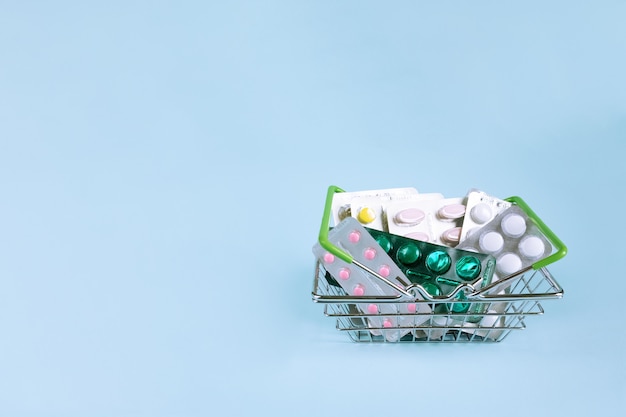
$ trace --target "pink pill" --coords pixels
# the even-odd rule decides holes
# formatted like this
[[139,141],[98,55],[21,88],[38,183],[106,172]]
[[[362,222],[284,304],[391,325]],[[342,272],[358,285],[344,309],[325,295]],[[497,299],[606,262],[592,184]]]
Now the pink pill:
[[458,243],[460,239],[461,231],[461,227],[454,227],[443,232],[441,236],[442,240],[449,243],[454,244]]
[[392,327],[393,325],[391,321],[392,320],[386,319],[383,322],[383,327],[388,328]]
[[368,312],[371,314],[377,314],[378,312],[378,306],[375,304],[369,304],[367,308]]
[[438,216],[443,219],[453,220],[454,219],[458,219],[464,216],[466,207],[462,204],[451,204],[440,208],[438,212]]
[[363,296],[365,291],[365,289],[361,284],[357,284],[354,288],[353,291],[353,295],[358,296]]
[[419,224],[423,221],[425,217],[425,213],[423,211],[416,208],[407,208],[396,213],[394,217],[394,221],[398,224],[411,226]]
[[332,254],[327,252],[324,256],[323,258],[326,263],[330,263],[334,262],[335,258]]
[[412,303],[407,305],[407,311],[410,313],[415,313],[417,310],[417,305],[414,303]]
[[350,233],[348,237],[349,237],[350,242],[355,243],[359,242],[360,238],[360,234],[358,231],[354,231]]
[[387,265],[383,265],[379,268],[378,272],[381,276],[386,277],[388,277],[389,276],[391,272],[391,268]]
[[369,260],[371,260],[375,258],[376,254],[376,250],[372,248],[367,248],[364,252],[364,257]]
[[339,275],[340,279],[344,280],[348,280],[350,276],[350,270],[347,268],[343,268],[339,271]]

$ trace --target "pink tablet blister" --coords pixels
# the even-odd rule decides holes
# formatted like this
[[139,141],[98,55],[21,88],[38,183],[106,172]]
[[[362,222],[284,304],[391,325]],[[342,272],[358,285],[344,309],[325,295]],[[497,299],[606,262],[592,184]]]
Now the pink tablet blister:
[[[370,234],[356,219],[349,216],[329,231],[328,238],[329,242],[351,255],[353,259],[352,263],[346,262],[329,252],[318,243],[314,245],[313,252],[323,266],[333,277],[348,295],[359,296],[398,296],[399,292],[378,278],[356,264],[360,264],[404,289],[410,285],[410,281]],[[431,308],[427,304],[419,303],[384,303],[358,303],[357,307],[367,318],[371,333],[378,336],[382,334],[389,341],[396,341],[411,331],[411,326],[419,325],[430,319]]]
[[393,201],[388,204],[386,210],[387,226],[389,233],[427,242],[454,247],[460,242],[461,228],[466,211],[465,198],[441,198],[436,199],[422,199],[416,198],[399,201]]
[[511,206],[511,203],[488,194],[479,190],[472,189],[468,193],[466,199],[466,214],[463,220],[460,238],[461,243],[473,231],[479,229],[493,219],[497,214]]

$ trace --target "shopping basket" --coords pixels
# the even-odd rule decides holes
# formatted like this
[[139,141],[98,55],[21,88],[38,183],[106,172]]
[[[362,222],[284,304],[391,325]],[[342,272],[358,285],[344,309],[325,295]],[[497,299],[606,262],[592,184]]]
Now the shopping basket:
[[[422,285],[412,284],[403,288],[392,283],[388,279],[356,262],[349,253],[334,245],[328,240],[333,195],[344,190],[335,186],[329,186],[319,234],[319,243],[329,252],[360,269],[382,286],[393,288],[393,295],[349,295],[326,269],[321,261],[316,258],[312,297],[313,301],[324,305],[324,314],[336,320],[336,329],[346,333],[354,342],[500,342],[513,330],[525,329],[525,317],[543,314],[542,301],[562,298],[564,291],[548,270],[548,265],[565,256],[567,249],[561,241],[520,197],[510,197],[505,200],[521,207],[553,245],[553,252],[548,256],[517,272],[477,289],[469,285],[463,285],[451,294],[444,296],[432,296]],[[371,314],[358,307],[368,303],[395,305],[395,313],[397,326],[372,327],[372,319],[377,314]],[[412,309],[413,313],[406,313],[408,304],[415,305],[426,305],[430,308]]]

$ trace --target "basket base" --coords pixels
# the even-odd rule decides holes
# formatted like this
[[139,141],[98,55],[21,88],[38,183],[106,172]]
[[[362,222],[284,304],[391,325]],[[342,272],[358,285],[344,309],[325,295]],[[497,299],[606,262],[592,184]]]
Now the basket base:
[[[409,343],[426,342],[430,343],[434,342],[445,343],[467,343],[472,342],[495,343],[502,341],[510,333],[511,329],[496,330],[491,331],[487,336],[481,336],[458,330],[449,330],[439,337],[430,337],[430,331],[413,331],[406,334],[395,342],[390,342],[387,338],[382,335],[375,335],[367,330],[343,330],[353,342],[380,343]],[[492,332],[494,337],[490,337]]]
[[[562,290],[545,268],[517,275],[514,280],[507,281],[507,286],[493,287],[493,293],[484,294],[489,298],[467,302],[449,301],[436,302],[423,300],[393,301],[391,303],[399,306],[406,303],[428,303],[430,313],[417,312],[412,314],[399,313],[407,309],[398,309],[398,313],[380,315],[363,308],[358,297],[350,297],[341,287],[336,285],[331,276],[317,262],[313,296],[314,301],[324,303],[324,313],[327,317],[335,319],[337,329],[348,334],[351,340],[358,342],[383,342],[387,343],[408,342],[500,342],[514,330],[525,329],[525,317],[540,315],[544,312],[539,300],[556,299],[562,297]],[[380,326],[380,320],[370,320],[383,316],[392,318],[403,324],[399,326]],[[367,302],[386,302],[381,299]]]

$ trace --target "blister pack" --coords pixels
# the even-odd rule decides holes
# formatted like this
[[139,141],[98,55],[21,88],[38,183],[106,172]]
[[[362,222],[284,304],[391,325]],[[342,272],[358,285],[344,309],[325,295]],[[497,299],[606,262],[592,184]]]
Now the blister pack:
[[[403,187],[401,188],[396,188],[369,190],[353,192],[343,192],[334,194],[331,204],[331,212],[334,225],[338,225],[340,221],[348,217],[356,217],[357,214],[353,214],[351,206],[353,201],[360,199],[366,199],[373,203],[373,209],[376,213],[378,208],[382,203],[396,199],[400,199],[409,198],[409,196],[418,194],[418,189],[411,187]],[[382,214],[381,210],[378,214]]]
[[412,239],[394,234],[365,228],[378,244],[399,268],[411,283],[420,284],[432,296],[448,296],[458,287],[464,284],[484,286],[491,282],[495,263],[494,257],[488,254],[478,253]]
[[466,209],[463,198],[450,198],[424,199],[413,198],[401,201],[391,201],[386,208],[388,232],[418,240],[454,247],[459,243],[460,239],[463,221]]
[[481,190],[471,189],[466,196],[466,212],[462,224],[460,239],[461,243],[473,231],[479,229],[493,219],[500,212],[511,206],[511,203],[488,194]]
[[[496,267],[491,281],[495,282],[505,277],[519,272],[551,254],[553,249],[550,242],[522,209],[509,202],[488,197],[491,207],[498,210],[491,219],[481,226],[475,226],[473,229],[457,247],[476,252],[491,254],[496,258]],[[471,327],[464,327],[463,332],[474,333],[483,336],[485,332],[491,337],[496,337],[501,333],[495,330],[484,330],[494,326],[494,315],[486,314],[479,323],[483,330],[472,330]],[[508,303],[495,303],[491,305],[492,313],[503,313],[507,311]],[[505,286],[498,294],[505,295],[508,291]],[[504,316],[500,316],[495,324],[505,321]],[[479,203],[475,208],[484,203]]]
[[[402,288],[408,286],[410,282],[399,268],[368,232],[356,219],[349,217],[342,221],[328,232],[328,241],[352,256],[355,261],[394,283]],[[383,334],[388,341],[396,341],[411,330],[407,327],[427,321],[431,310],[427,304],[415,303],[358,303],[358,308],[367,315],[372,334],[377,335]],[[347,294],[357,296],[399,295],[397,291],[354,263],[349,263],[335,256],[318,243],[313,246],[314,254]],[[387,328],[395,330],[385,330]]]
[[494,281],[518,272],[551,254],[553,250],[552,245],[530,218],[521,208],[514,204],[499,213],[489,222],[479,229],[473,232],[459,244],[458,248],[475,252],[490,254],[496,258],[496,266],[494,274]]
[[419,202],[425,203],[430,201],[443,199],[442,195],[438,193],[428,193],[424,194],[419,194],[399,196],[394,197],[388,200],[382,200],[377,198],[367,197],[358,197],[351,200],[351,216],[357,219],[363,225],[369,228],[384,231],[389,231],[389,214],[388,216],[389,207],[397,204],[401,204],[408,201]]

